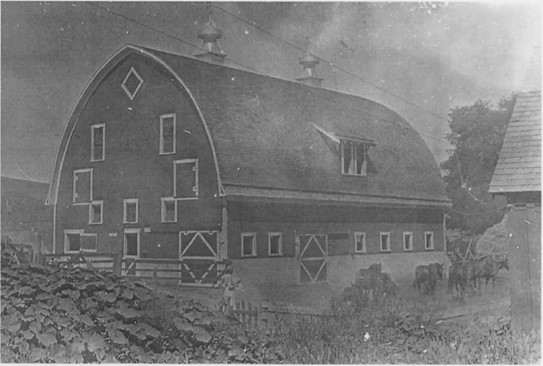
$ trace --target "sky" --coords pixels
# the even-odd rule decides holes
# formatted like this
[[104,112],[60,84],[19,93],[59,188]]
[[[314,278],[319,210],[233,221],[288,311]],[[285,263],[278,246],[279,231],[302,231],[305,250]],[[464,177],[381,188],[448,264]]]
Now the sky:
[[[231,64],[240,64],[264,74],[291,80],[301,75],[301,67],[297,62],[302,52],[286,43],[305,49],[309,38],[312,53],[338,67],[323,62],[316,67],[324,87],[377,101],[397,112],[412,124],[426,142],[438,163],[446,159],[450,148],[444,139],[448,129],[447,117],[451,108],[472,104],[479,99],[495,103],[519,90],[534,46],[541,42],[542,8],[538,1],[518,2],[509,1],[476,3],[366,2],[259,2],[219,2],[211,8],[214,21],[225,32],[220,44]],[[1,1],[1,174],[7,176],[49,182],[59,142],[70,115],[81,93],[96,71],[126,43],[146,46],[184,55],[194,55],[202,45],[196,34],[209,15],[204,2],[19,2]],[[262,31],[230,14],[255,23]],[[164,32],[178,39],[166,37]]]

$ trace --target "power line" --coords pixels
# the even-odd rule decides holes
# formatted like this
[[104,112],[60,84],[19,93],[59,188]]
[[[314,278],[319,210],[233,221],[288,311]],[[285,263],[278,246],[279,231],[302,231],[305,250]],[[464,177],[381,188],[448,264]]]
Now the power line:
[[[180,37],[172,35],[166,32],[143,23],[125,15],[95,3],[88,1],[87,4],[94,6],[119,17],[125,20],[157,33],[174,40],[203,51],[207,52],[208,50],[198,46]],[[442,117],[427,109],[405,99],[356,75],[324,59],[319,57],[323,61],[331,66],[352,76],[364,82],[372,85],[379,89],[427,112],[439,118],[449,122],[446,118]],[[306,52],[297,46],[277,36],[258,26],[248,21],[213,4],[210,5],[224,12],[245,22],[288,45],[297,49],[303,52]],[[410,132],[414,130],[412,129],[398,125],[396,122],[382,118],[359,108],[353,108],[352,106],[349,108],[357,110],[363,114],[374,117],[379,120],[393,124],[397,127],[402,128]],[[263,75],[264,74],[254,68],[225,57],[233,64],[237,65]],[[448,141],[417,131],[419,135],[441,142],[449,143]],[[464,181],[459,162],[458,167],[460,174],[462,186]],[[337,104],[337,102],[320,95],[317,96]],[[458,161],[458,156],[455,150],[453,152],[456,156]],[[475,200],[480,201],[477,198],[472,196]]]
[[[430,114],[435,117],[450,123],[449,119],[440,115],[405,98],[399,95],[389,91],[373,82],[369,81],[354,73],[340,66],[317,55],[314,55],[320,60],[334,68],[338,69],[346,74],[372,86],[387,94],[391,95],[399,99],[408,104],[418,108]],[[256,22],[245,19],[214,4],[211,4],[211,6],[218,9],[227,14],[248,24],[266,34],[302,52],[305,52],[305,50],[290,42],[280,37],[257,25]]]
[[[175,36],[156,28],[152,27],[132,18],[120,13],[105,7],[93,2],[87,1],[86,3],[93,6],[97,7],[109,13],[117,16],[127,21],[131,22],[140,26],[147,29],[160,34],[171,39],[173,39],[187,45],[203,51],[208,52],[208,50],[183,39],[183,38]],[[232,63],[255,72],[261,74],[259,71],[253,68],[237,62],[226,57]]]

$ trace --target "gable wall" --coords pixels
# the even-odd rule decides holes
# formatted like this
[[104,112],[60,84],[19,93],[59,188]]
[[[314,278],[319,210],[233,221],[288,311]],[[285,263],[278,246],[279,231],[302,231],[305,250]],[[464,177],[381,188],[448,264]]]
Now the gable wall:
[[[136,227],[141,228],[141,246],[145,247],[149,257],[177,258],[177,231],[182,230],[216,230],[221,216],[217,177],[209,142],[196,110],[188,95],[175,80],[158,66],[141,56],[131,55],[116,66],[97,88],[81,112],[68,145],[61,174],[57,209],[56,252],[63,251],[63,230],[84,228],[85,232],[98,233],[98,250],[108,252],[119,250],[122,246],[123,228]],[[199,158],[199,200],[185,200],[177,202],[178,218],[177,223],[161,223],[161,197],[171,197],[173,193],[173,160]],[[88,225],[88,205],[76,206],[72,205],[73,179],[73,170],[93,167],[93,200],[103,200],[103,225]],[[171,155],[159,155],[159,115],[177,113],[176,153]],[[105,161],[90,162],[91,138],[91,124],[105,123]],[[134,67],[144,81],[135,98],[131,101],[120,86],[131,67]],[[124,198],[139,198],[139,224],[123,224],[123,202]],[[143,228],[150,228],[151,233],[145,233]]]

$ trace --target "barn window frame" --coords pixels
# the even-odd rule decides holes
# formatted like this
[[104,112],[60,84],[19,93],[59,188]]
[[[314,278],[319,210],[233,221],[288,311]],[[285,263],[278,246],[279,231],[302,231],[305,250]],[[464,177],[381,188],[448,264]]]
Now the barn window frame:
[[[382,252],[390,252],[391,250],[391,245],[390,240],[391,242],[391,236],[390,232],[380,232],[379,238],[380,250]],[[385,237],[387,238],[386,243],[386,247],[387,248],[383,249],[383,237]]]
[[[141,248],[141,228],[126,228],[123,232],[123,258],[140,258]],[[126,254],[127,252],[128,247],[127,238],[126,234],[137,234],[136,238],[137,238],[136,248],[137,254],[135,255],[130,255]]]
[[[244,232],[242,233],[241,234],[241,257],[244,258],[252,257],[256,257],[257,253],[256,252],[256,239],[257,235],[256,232]],[[245,242],[244,238],[247,238],[245,237],[250,237],[252,238],[251,245],[251,253],[249,254],[245,254],[244,247],[245,249]]]
[[[172,113],[168,114],[164,114],[159,116],[159,155],[166,155],[175,154],[176,152],[176,113]],[[173,120],[172,151],[164,151],[164,145],[165,140],[164,137],[164,120],[168,119],[172,118]]]
[[[404,251],[413,251],[413,232],[409,231],[404,231],[403,234],[403,247]],[[409,240],[410,241],[406,242],[406,238],[407,234],[409,236]],[[406,245],[407,244],[409,245]]]
[[[139,221],[139,199],[131,198],[129,199],[123,199],[123,223],[126,224],[131,224],[138,223]],[[128,206],[131,205],[135,205],[135,220],[133,221],[129,221],[128,218]]]
[[[97,233],[85,233],[83,229],[68,229],[64,231],[64,254],[70,254],[82,252],[97,252]],[[81,237],[94,237],[94,241],[95,247],[94,249],[83,249],[81,246]],[[80,242],[79,249],[75,250],[70,250],[70,244],[69,235],[75,235],[75,233],[79,235]]]
[[[271,256],[283,256],[283,233],[281,232],[269,232],[268,235],[268,255]],[[278,237],[278,252],[276,253],[272,253],[272,237]]]
[[[93,201],[93,168],[86,168],[84,169],[75,169],[73,172],[73,190],[72,201],[73,205],[87,205]],[[90,173],[89,188],[89,201],[87,202],[77,202],[78,195],[77,194],[77,189],[78,174],[83,174],[86,173]]]
[[[367,176],[367,154],[370,144],[364,142],[346,139],[341,139],[340,142],[341,164],[341,174],[347,176]],[[349,165],[346,167],[347,160],[349,160]],[[362,152],[360,157],[360,147]],[[362,160],[360,164],[358,162]]]
[[[173,197],[162,197],[161,200],[161,222],[164,223],[176,223],[177,221],[177,200]],[[174,207],[174,219],[172,220],[166,220],[166,202],[171,203],[173,203]]]
[[[432,231],[425,231],[424,236],[424,237],[425,250],[433,250],[435,249],[434,240],[434,232]],[[430,236],[430,240],[428,242],[428,235]],[[427,244],[430,243],[430,245]]]
[[[199,197],[199,158],[194,158],[192,159],[182,159],[173,161],[173,195],[174,199],[179,200],[197,200]],[[192,171],[194,172],[194,185],[192,188],[194,195],[192,196],[177,196],[177,166],[181,164],[194,164]]]
[[[354,232],[354,249],[355,253],[367,253],[367,251],[366,232]],[[359,241],[359,238],[362,238],[362,248],[360,249],[358,245]]]
[[[91,125],[91,162],[105,161],[105,136],[106,132],[105,123],[100,123],[102,124],[97,124]],[[97,145],[96,134],[96,130],[102,129],[102,135],[101,148],[99,144]],[[97,147],[101,149],[101,158],[96,158]]]
[[[92,201],[89,205],[89,215],[88,224],[91,225],[98,225],[103,224],[103,218],[104,214],[103,207],[103,200],[95,200],[97,201]],[[100,215],[99,220],[95,220],[96,216],[95,210],[95,206],[100,208]]]

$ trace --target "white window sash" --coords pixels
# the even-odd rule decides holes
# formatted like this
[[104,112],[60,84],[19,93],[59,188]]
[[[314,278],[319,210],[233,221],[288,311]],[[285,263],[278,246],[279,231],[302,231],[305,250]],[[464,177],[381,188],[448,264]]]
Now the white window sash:
[[[137,228],[133,228],[135,229],[124,229],[123,238],[123,257],[126,258],[140,258],[140,253],[141,253],[140,249],[141,237],[140,232],[141,234],[141,229]],[[126,234],[137,234],[137,254],[135,255],[127,255],[127,238]]]
[[[164,223],[173,223],[177,222],[177,202],[175,198],[171,197],[164,197],[162,198],[161,199],[161,222]],[[167,214],[166,206],[166,202],[170,202],[173,203],[174,207],[174,220],[170,220],[166,221],[166,212]]]
[[[96,225],[103,224],[103,218],[104,214],[103,209],[103,201],[92,201],[89,205],[89,219],[88,221],[89,225]],[[94,206],[100,206],[100,222],[96,222],[92,219],[94,219]]]
[[[127,224],[134,223],[138,223],[139,221],[139,199],[124,199],[123,202],[123,223]],[[128,221],[128,205],[129,205],[134,203],[135,207],[135,221]]]
[[[268,233],[268,255],[271,256],[281,256],[283,255],[282,248],[282,233],[280,232],[271,232],[273,233]],[[278,237],[278,252],[276,253],[272,253],[271,248],[272,250],[272,237]]]
[[[244,257],[252,257],[256,256],[256,233],[242,233],[241,236],[241,256]],[[250,237],[252,238],[251,243],[251,254],[244,254],[244,245],[245,241],[244,238],[246,237]]]
[[[160,115],[159,120],[159,153],[160,155],[164,155],[175,154],[176,152],[176,115],[177,114],[174,113],[170,114]],[[164,149],[164,120],[170,118],[174,119],[173,120],[173,143],[172,150],[174,151],[169,151],[165,152]]]
[[[366,233],[364,232],[355,232],[354,234],[354,238],[355,252],[358,253],[364,253],[367,251],[366,246]],[[362,239],[362,248],[360,251],[358,248],[358,243],[360,240],[361,237]]]
[[[91,162],[105,161],[105,124],[98,124],[96,125],[92,125],[91,128]],[[100,128],[102,128],[102,155],[101,159],[96,159],[95,140],[95,131]]]

